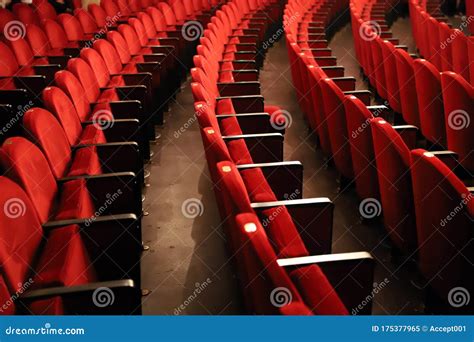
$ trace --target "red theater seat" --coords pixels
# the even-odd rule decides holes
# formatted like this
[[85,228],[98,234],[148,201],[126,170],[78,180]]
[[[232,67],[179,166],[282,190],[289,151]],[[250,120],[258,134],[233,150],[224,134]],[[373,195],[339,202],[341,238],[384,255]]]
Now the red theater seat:
[[413,184],[414,201],[416,212],[418,243],[418,259],[421,271],[427,283],[427,288],[431,290],[429,300],[431,300],[429,309],[435,311],[441,308],[440,302],[455,313],[469,313],[474,309],[473,302],[455,309],[447,303],[451,289],[462,287],[470,294],[474,289],[472,279],[474,259],[474,253],[472,223],[474,219],[474,207],[473,192],[467,188],[445,164],[432,153],[421,150],[416,150],[411,153],[413,161],[411,169]]

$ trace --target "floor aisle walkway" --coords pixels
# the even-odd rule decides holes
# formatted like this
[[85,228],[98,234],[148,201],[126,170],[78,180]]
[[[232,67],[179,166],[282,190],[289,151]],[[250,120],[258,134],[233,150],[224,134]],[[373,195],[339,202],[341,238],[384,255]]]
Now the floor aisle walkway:
[[[167,116],[165,126],[159,130],[163,137],[152,147],[154,153],[152,164],[148,167],[152,174],[147,181],[150,185],[146,190],[145,210],[151,214],[143,219],[145,242],[151,249],[143,254],[142,275],[144,287],[152,291],[150,295],[144,298],[144,314],[238,314],[243,312],[237,281],[229,264],[214,195],[211,186],[198,126],[193,113],[193,101],[188,82]],[[373,314],[406,314],[420,312],[422,308],[421,292],[411,285],[410,280],[417,277],[404,267],[403,272],[392,262],[385,232],[380,223],[361,223],[358,208],[359,201],[352,188],[341,195],[334,167],[327,167],[320,150],[315,149],[314,137],[310,134],[294,96],[285,43],[282,39],[268,53],[260,79],[266,103],[280,105],[291,114],[292,124],[285,135],[285,160],[300,160],[304,166],[304,197],[328,197],[335,202],[335,221],[333,237],[333,252],[371,251],[378,263],[375,280],[376,286],[383,283],[383,297],[375,296]],[[361,78],[353,47],[350,26],[345,26],[332,40],[331,47],[340,64],[346,67],[346,76],[356,76],[358,89],[366,89],[366,85]],[[408,19],[402,19],[395,24],[394,32],[407,32]],[[188,212],[182,210],[182,203],[191,204]]]

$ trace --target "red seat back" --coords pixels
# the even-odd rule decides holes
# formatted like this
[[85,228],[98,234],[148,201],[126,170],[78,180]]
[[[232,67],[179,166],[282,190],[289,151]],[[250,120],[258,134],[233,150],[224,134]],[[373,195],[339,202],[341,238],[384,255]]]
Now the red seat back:
[[416,59],[413,64],[415,75],[416,90],[417,94],[420,119],[420,128],[424,137],[430,141],[439,145],[446,146],[446,131],[444,115],[443,102],[441,90],[441,80],[440,73],[434,65],[423,59]]
[[412,252],[416,245],[416,232],[411,179],[409,169],[411,165],[410,156],[410,150],[399,135],[388,122],[380,118],[375,118],[370,121],[372,133],[382,207],[384,223],[386,229],[391,239],[397,247],[406,252]]
[[5,174],[23,188],[35,207],[39,219],[41,223],[47,222],[55,209],[58,190],[56,181],[51,171],[48,163],[41,151],[33,143],[22,137],[14,137],[6,140],[0,149],[0,164],[3,169],[6,170]]
[[474,88],[464,79],[458,74],[451,72],[444,72],[441,76],[442,91],[444,106],[444,111],[446,126],[448,148],[453,151],[459,154],[459,161],[468,169],[474,171],[474,155],[472,152],[474,149],[474,127],[473,123],[474,119]]
[[[474,285],[472,281],[472,269],[474,261],[474,233],[472,229],[474,217],[474,196],[447,166],[432,154],[423,150],[414,150],[412,154],[413,164],[411,170],[413,181],[413,190],[416,213],[418,237],[418,260],[422,274],[429,281],[430,287],[438,294],[439,298],[447,299],[450,291],[456,287],[464,287],[470,294],[474,289]],[[469,306],[471,311],[474,306],[471,302]]]

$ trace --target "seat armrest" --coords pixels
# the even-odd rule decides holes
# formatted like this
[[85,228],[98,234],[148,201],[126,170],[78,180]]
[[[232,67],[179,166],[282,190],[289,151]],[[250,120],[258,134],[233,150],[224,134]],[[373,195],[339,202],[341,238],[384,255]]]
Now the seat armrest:
[[[247,69],[243,69],[241,70],[230,70],[232,73],[235,82],[250,82],[254,81],[258,82],[259,80],[259,74],[258,70],[254,69],[253,70]],[[220,73],[224,71],[223,69]]]
[[114,118],[119,119],[135,119],[139,120],[140,124],[143,124],[143,110],[142,103],[137,100],[129,100],[127,101],[114,101],[108,102],[111,108]]
[[256,163],[266,163],[279,162],[283,161],[283,142],[284,138],[282,134],[278,133],[266,133],[264,134],[250,134],[246,135],[224,136],[223,138],[225,142],[237,139],[244,139],[252,159]]
[[234,70],[243,70],[241,69],[249,70],[249,69],[253,70],[257,70],[257,65],[255,60],[223,60],[219,62],[221,66],[223,62],[232,62],[232,63]]
[[[334,205],[329,198],[323,197],[317,198],[280,201],[260,203],[252,203],[252,208],[257,212],[258,216],[262,218],[263,210],[280,206],[285,206],[289,212],[306,247],[311,254],[327,254],[331,253],[332,245],[333,217]],[[265,219],[270,221],[270,218]]]
[[344,77],[345,69],[343,66],[322,66],[324,67],[320,67],[326,74],[327,76],[331,78],[335,78]]
[[118,280],[90,283],[83,285],[45,288],[27,291],[22,294],[18,299],[19,309],[26,314],[29,313],[28,306],[36,301],[50,299],[54,297],[62,297],[65,313],[69,315],[141,315],[141,290],[137,288],[133,280],[129,279],[122,280]]
[[[102,279],[107,279],[132,278],[138,285],[140,282],[140,260],[142,248],[141,222],[137,215],[132,213],[115,215],[102,215],[103,208],[108,205],[106,201],[101,207],[96,208],[96,212],[93,217],[87,218],[52,221],[43,224],[43,229],[48,234],[51,230],[62,229],[71,225],[78,225],[81,232],[81,236],[87,249],[90,259],[95,260],[94,265],[100,272]],[[117,193],[113,193],[107,200],[111,201],[116,199]]]
[[[85,180],[87,189],[94,204],[95,208],[103,208],[100,214],[107,215],[114,215],[132,212],[138,217],[142,215],[141,185],[138,181],[134,172],[120,172],[116,173],[107,173],[99,175],[85,175],[60,178],[57,182],[64,183],[73,180]],[[110,202],[110,198],[115,194],[118,194],[114,200]]]
[[[320,267],[350,313],[354,315],[358,314],[365,315],[371,314],[374,294],[374,274],[375,262],[372,256],[366,252],[356,252],[352,253],[345,253],[325,255],[319,255],[295,258],[281,259],[277,261],[280,266],[290,269],[312,265],[316,265]],[[378,290],[388,285],[389,281],[386,277],[385,280],[377,285]]]
[[246,95],[244,96],[227,96],[217,97],[215,101],[219,101],[225,99],[231,99],[235,110],[237,114],[244,113],[249,113],[264,112],[264,100],[263,96],[259,95],[255,96],[251,95]]
[[237,169],[240,171],[249,169],[258,168],[262,171],[266,179],[276,196],[278,200],[301,199],[303,194],[303,165],[298,161],[291,161],[289,162],[268,163],[254,164],[249,164],[237,165]]
[[139,147],[137,142],[111,142],[107,143],[88,145],[74,145],[72,150],[77,151],[83,148],[91,147],[95,147],[101,164],[101,167],[104,173],[109,173],[132,172],[138,174],[142,166],[142,159],[140,153]]
[[332,79],[341,90],[341,91],[345,92],[350,91],[354,91],[355,89],[356,81],[355,77],[334,77]]
[[411,150],[417,147],[417,139],[418,129],[416,126],[410,125],[398,125],[392,127],[398,132],[405,143],[410,150]]
[[335,57],[329,57],[327,56],[319,57],[315,56],[314,59],[320,67],[321,66],[336,66],[337,64],[337,58]]
[[352,95],[356,97],[362,101],[366,106],[370,105],[371,101],[372,94],[370,91],[366,90],[355,90],[353,91],[347,91],[343,93],[346,95]]
[[442,151],[431,151],[430,153],[434,155],[444,163],[452,170],[455,170],[460,166],[459,161],[459,155],[456,153],[452,151],[446,150]]
[[387,120],[389,118],[391,111],[387,106],[383,105],[375,105],[373,106],[367,106],[367,109],[371,112],[374,117],[381,117]]
[[260,95],[260,83],[255,81],[253,82],[233,82],[227,83],[221,82],[217,83],[218,88],[220,96],[232,96],[255,95]]
[[[305,42],[308,43],[308,44],[310,48],[326,48],[328,45],[328,41],[324,39],[320,39],[318,40],[309,40]],[[298,45],[299,44],[303,43],[303,41],[298,41]]]
[[[244,134],[272,133],[276,132],[275,131],[271,124],[271,118],[270,114],[266,113],[245,113],[241,114],[228,114],[216,115],[218,122],[230,117],[235,117],[238,121],[240,128]],[[281,131],[278,132],[282,133]]]

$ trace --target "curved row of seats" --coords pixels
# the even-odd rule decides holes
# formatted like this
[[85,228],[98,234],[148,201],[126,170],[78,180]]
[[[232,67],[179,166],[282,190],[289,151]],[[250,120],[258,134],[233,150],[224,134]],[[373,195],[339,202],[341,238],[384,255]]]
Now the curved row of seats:
[[[412,24],[413,37],[420,52],[421,56],[432,63],[440,71],[452,71],[460,75],[473,86],[474,84],[474,45],[474,37],[467,37],[460,28],[453,28],[446,17],[439,10],[439,1],[426,1],[410,0],[409,3],[411,24]],[[474,17],[470,18],[468,16],[465,20],[466,23],[474,23]]]
[[[473,120],[474,110],[474,88],[460,75],[448,70],[441,73],[436,66],[428,61],[409,54],[404,47],[393,45],[391,41],[385,39],[386,31],[385,15],[374,18],[370,16],[370,10],[366,10],[364,15],[358,12],[355,3],[351,8],[353,28],[353,35],[356,46],[357,57],[365,74],[380,97],[386,100],[394,112],[401,114],[404,122],[418,127],[425,138],[432,144],[447,148],[457,153],[461,164],[471,173],[474,168],[474,157],[471,152],[474,147],[471,137],[474,132],[473,126],[465,123]],[[468,55],[467,48],[458,53],[463,56],[460,60],[464,60],[462,68],[466,68]],[[438,45],[442,44],[442,40],[438,40]],[[425,50],[420,47],[421,54]],[[456,45],[452,44],[453,52]]]
[[[180,0],[156,3],[109,1],[90,6],[89,12],[79,9],[73,14],[56,14],[41,0],[30,6],[23,4],[15,5],[13,13],[1,11],[2,24],[7,25],[13,21],[22,32],[16,36],[5,28],[0,47],[1,105],[10,110],[11,131],[4,129],[0,151],[0,187],[2,191],[0,202],[4,211],[0,223],[0,296],[5,304],[11,298],[15,299],[2,314],[141,314],[141,296],[140,261],[142,250],[141,226],[144,174],[144,162],[150,157],[149,140],[154,138],[154,123],[160,123],[159,116],[180,86],[179,74],[186,71],[186,62],[192,55],[196,42],[187,40],[179,27],[190,21],[206,24],[214,10],[207,1],[193,1],[192,12],[188,12],[189,2]],[[109,306],[103,306],[100,298],[105,295],[114,297]],[[103,17],[106,22],[100,22],[97,12]],[[101,294],[104,288],[113,293]],[[41,12],[39,3],[47,9]]]
[[[403,112],[403,107],[396,111],[393,100],[394,94],[409,93],[404,87],[409,83],[409,76],[402,83],[387,85],[397,79],[398,58],[403,62],[411,57],[392,35],[385,20],[385,8],[394,8],[384,1],[376,2],[352,1],[350,5],[352,18],[356,52],[369,81],[381,97],[388,99],[387,106],[369,106],[371,100],[370,95],[363,91],[355,94],[346,91],[354,89],[355,79],[344,77],[344,69],[337,66],[334,56],[329,62],[333,67],[328,67],[328,59],[320,56],[321,51],[311,46],[324,46],[325,33],[331,27],[323,26],[318,13],[331,13],[333,18],[340,18],[340,13],[331,9],[337,4],[343,8],[347,3],[335,1],[319,1],[308,3],[290,0],[285,13],[288,50],[292,66],[292,74],[298,100],[312,130],[317,136],[322,150],[335,165],[341,176],[354,181],[358,195],[362,199],[381,202],[384,226],[394,246],[408,256],[417,259],[419,267],[426,280],[430,296],[426,303],[428,310],[447,310],[447,293],[458,285],[472,290],[471,276],[473,255],[472,234],[473,205],[472,192],[451,169],[461,170],[457,162],[455,154],[449,151],[431,152],[417,148],[417,127],[408,125],[392,126],[393,116]],[[310,13],[309,22],[289,20],[297,13]],[[454,210],[462,212],[452,219],[450,213]],[[416,91],[411,89],[411,98],[416,101]],[[458,80],[458,76],[449,74],[445,76]],[[389,81],[382,85],[380,80]],[[402,68],[398,74],[405,73]]]
[[[196,115],[200,125],[208,165],[214,184],[214,188],[231,255],[235,264],[248,313],[261,314],[347,314],[357,307],[372,290],[373,274],[373,260],[367,252],[331,255],[332,236],[333,205],[328,198],[303,199],[302,177],[303,165],[297,161],[283,161],[283,143],[288,117],[282,108],[265,104],[260,92],[258,77],[262,47],[269,44],[265,39],[267,27],[271,30],[271,23],[281,17],[282,6],[273,1],[234,0],[223,6],[208,25],[194,58],[195,66],[191,71],[193,79],[192,89],[195,100]],[[231,60],[237,56],[235,51],[245,54],[245,60]],[[366,314],[371,313],[371,302],[359,313]],[[276,10],[275,16],[266,17],[263,13],[274,13],[272,9]],[[209,53],[208,47],[213,47],[213,54]],[[250,24],[252,31],[245,31]]]

